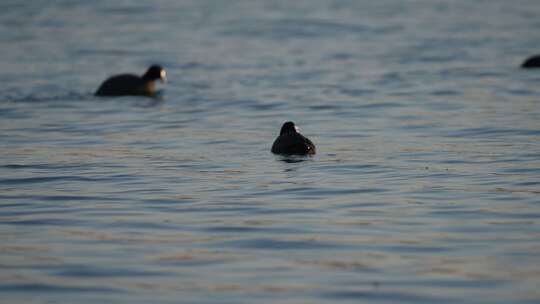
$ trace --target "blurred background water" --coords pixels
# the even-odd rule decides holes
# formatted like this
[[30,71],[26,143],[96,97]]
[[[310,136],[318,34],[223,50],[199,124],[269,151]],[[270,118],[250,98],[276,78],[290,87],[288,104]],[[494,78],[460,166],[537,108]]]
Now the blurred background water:
[[[253,1],[164,0],[160,1],[1,1],[0,10],[0,296],[1,303],[521,303],[540,302],[540,71],[518,69],[524,58],[540,52],[540,2],[535,0],[445,1]],[[105,77],[123,72],[142,73],[154,62],[167,68],[169,80],[159,100],[135,97],[95,98],[92,94]],[[268,151],[285,120],[293,120],[318,147],[318,156],[298,162],[287,162]]]

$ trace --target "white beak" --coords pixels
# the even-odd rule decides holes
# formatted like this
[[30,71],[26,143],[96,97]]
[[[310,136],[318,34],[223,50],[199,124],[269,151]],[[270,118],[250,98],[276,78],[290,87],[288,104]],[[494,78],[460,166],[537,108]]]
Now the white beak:
[[166,83],[167,82],[167,78],[166,71],[164,70],[162,70],[160,74],[160,79],[162,83]]

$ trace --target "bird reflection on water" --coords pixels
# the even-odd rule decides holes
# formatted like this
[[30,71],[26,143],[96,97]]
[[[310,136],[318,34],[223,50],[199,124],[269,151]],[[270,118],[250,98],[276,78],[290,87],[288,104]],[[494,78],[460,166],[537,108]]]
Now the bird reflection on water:
[[303,156],[292,155],[288,156],[281,156],[277,157],[278,160],[287,163],[299,163],[312,160],[312,158],[308,156]]

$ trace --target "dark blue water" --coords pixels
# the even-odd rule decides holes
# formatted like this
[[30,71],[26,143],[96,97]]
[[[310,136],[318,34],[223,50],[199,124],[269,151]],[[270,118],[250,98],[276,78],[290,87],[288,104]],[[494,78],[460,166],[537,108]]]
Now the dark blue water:
[[[0,229],[0,303],[539,303],[540,296],[540,71],[522,70],[517,67],[528,56],[539,52],[540,2],[536,1],[210,1],[3,1],[0,5]],[[162,99],[131,97],[112,99],[91,96],[105,77],[122,72],[142,73],[152,62],[165,66],[170,82],[162,87]],[[268,151],[285,120],[292,120],[317,144],[318,154],[312,158],[286,162]]]

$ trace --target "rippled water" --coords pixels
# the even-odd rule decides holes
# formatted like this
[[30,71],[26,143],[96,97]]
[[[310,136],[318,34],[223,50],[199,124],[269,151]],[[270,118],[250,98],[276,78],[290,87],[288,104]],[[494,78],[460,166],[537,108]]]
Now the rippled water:
[[[0,82],[0,303],[525,303],[540,302],[540,72],[517,68],[525,57],[538,53],[540,1],[525,1],[205,1],[3,1],[0,5]],[[110,99],[91,96],[104,77],[121,72],[141,73],[153,62],[165,66],[170,79],[159,100],[134,97]],[[289,162],[268,152],[285,120],[293,120],[318,147],[318,156]]]

